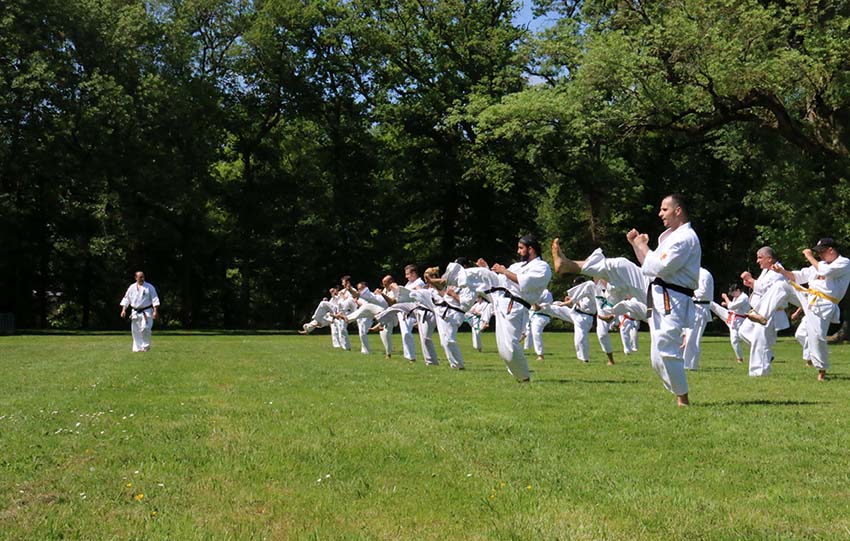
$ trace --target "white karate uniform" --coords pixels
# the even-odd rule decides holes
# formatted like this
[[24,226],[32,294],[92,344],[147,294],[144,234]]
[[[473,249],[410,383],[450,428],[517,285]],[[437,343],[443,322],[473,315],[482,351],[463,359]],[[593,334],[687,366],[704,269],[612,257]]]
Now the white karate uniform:
[[[808,283],[807,301],[802,304],[805,316],[800,326],[805,325],[806,346],[811,363],[819,370],[828,370],[830,367],[828,346],[826,341],[830,323],[840,323],[840,311],[838,304],[844,296],[850,283],[850,259],[839,255],[832,263],[818,262],[817,267],[811,266],[794,272],[796,283]],[[788,283],[785,288],[789,295],[803,293]]]
[[591,281],[586,281],[571,288],[568,292],[573,304],[570,314],[574,327],[574,344],[577,358],[583,362],[589,362],[589,334],[596,316],[595,284]]
[[444,292],[442,295],[436,291],[432,297],[438,333],[451,368],[458,369],[464,369],[464,360],[457,339],[458,330],[464,319],[464,313],[463,306],[471,305],[475,295],[466,287],[459,287],[456,291],[461,300],[459,301]]
[[[787,284],[787,280],[781,275],[771,269],[763,269],[759,277],[755,280],[749,302],[754,310],[768,319],[767,325],[761,325],[749,320],[743,322],[739,330],[739,336],[750,345],[749,362],[749,376],[758,377],[770,374],[774,354],[772,349],[777,340],[777,330],[789,327],[787,316],[783,310],[778,310],[774,308],[779,306],[780,302],[772,302],[779,297],[765,296],[773,285],[778,283],[781,287],[775,291],[784,293],[783,284]],[[770,312],[766,311],[770,304]]]
[[613,349],[609,333],[610,327],[612,322],[599,319],[599,315],[612,315],[611,309],[613,306],[609,299],[607,288],[598,283],[595,286],[595,297],[597,309],[596,330],[597,338],[599,342],[601,349],[607,354],[613,353]]
[[713,301],[714,289],[714,280],[710,272],[704,268],[700,268],[698,286],[694,292],[695,314],[692,326],[685,329],[685,345],[683,355],[685,369],[698,371],[701,355],[701,342],[706,326],[711,319],[711,313],[709,303]]
[[[489,293],[496,320],[496,340],[499,353],[506,365],[508,372],[520,381],[531,379],[520,337],[528,322],[529,309],[511,297],[518,297],[529,305],[537,303],[551,280],[551,267],[539,257],[531,261],[515,263],[508,267],[509,271],[516,274],[519,283],[514,282],[502,274],[497,274],[487,269],[478,268],[478,279],[491,288],[498,287],[508,289],[509,295],[499,290]],[[467,269],[468,273],[475,269]]]
[[739,330],[742,325],[747,319],[747,314],[751,308],[748,295],[742,292],[725,307],[715,302],[710,302],[710,310],[726,323],[729,329],[730,335],[730,343],[737,359],[743,359],[743,350],[739,334]]
[[[358,334],[361,344],[361,354],[370,354],[371,352],[368,336],[368,332],[371,327],[373,319],[373,315],[361,313],[356,319],[358,330]],[[366,304],[370,304],[377,307],[377,298],[368,287],[364,287],[364,289],[358,292],[359,296],[356,302],[359,308]],[[348,315],[350,321],[351,314]]]
[[[537,356],[544,356],[543,330],[550,323],[550,315],[532,310],[529,313],[529,321],[526,332],[526,337],[524,347],[526,350],[533,346],[533,350]],[[541,303],[549,303],[553,302],[553,295],[547,288],[543,293],[540,300]]]
[[[687,379],[681,347],[681,339],[684,329],[692,324],[694,317],[694,304],[691,297],[668,288],[665,295],[665,288],[657,284],[652,284],[651,289],[653,307],[650,320],[651,354],[652,364],[667,389],[674,394],[681,395],[688,393]],[[642,272],[650,280],[658,277],[668,283],[695,290],[698,286],[701,257],[701,246],[697,236],[689,221],[674,230],[667,229],[659,238],[658,247],[648,252],[642,266]]]
[[133,341],[132,351],[137,352],[150,350],[153,322],[153,306],[161,306],[155,286],[145,281],[141,286],[136,283],[130,284],[119,305],[130,309],[129,316]]
[[[414,324],[418,321],[418,317],[415,312],[406,314],[402,313],[398,313],[398,324],[402,341],[403,357],[411,361],[416,361],[416,356],[415,339],[413,335],[413,330]],[[399,302],[405,302],[404,293],[420,288],[425,287],[425,283],[420,277],[415,280],[407,283],[404,290],[400,290]],[[422,333],[422,328],[419,332]]]
[[481,335],[481,331],[484,326],[489,324],[492,314],[492,304],[486,299],[479,297],[478,300],[466,314],[466,322],[470,325],[472,338],[472,346],[480,352],[482,350]]

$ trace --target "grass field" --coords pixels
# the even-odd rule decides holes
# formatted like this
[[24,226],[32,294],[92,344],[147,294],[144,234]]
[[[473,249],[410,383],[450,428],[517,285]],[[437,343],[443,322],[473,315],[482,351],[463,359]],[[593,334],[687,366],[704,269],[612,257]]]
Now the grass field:
[[750,379],[744,365],[736,365],[725,337],[706,338],[701,371],[689,374],[693,407],[679,410],[648,365],[648,335],[642,334],[641,353],[607,367],[595,341],[590,345],[595,361],[585,365],[575,360],[571,333],[547,334],[547,360],[533,365],[533,383],[515,384],[496,354],[493,334],[485,334],[485,352],[471,351],[468,334],[461,336],[468,370],[450,371],[446,362],[434,367],[331,349],[329,336],[186,334],[154,333],[154,348],[147,354],[131,354],[129,334],[0,337],[0,539],[672,539],[850,538],[850,346],[833,346],[831,380],[819,384],[791,338],[781,339],[772,377]]

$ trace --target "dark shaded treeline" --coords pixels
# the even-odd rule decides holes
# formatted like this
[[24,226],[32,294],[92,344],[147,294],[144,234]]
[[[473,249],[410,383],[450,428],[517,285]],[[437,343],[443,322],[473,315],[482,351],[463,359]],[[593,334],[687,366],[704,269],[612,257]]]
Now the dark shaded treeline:
[[403,264],[442,265],[460,255],[504,262],[513,257],[517,235],[560,236],[569,254],[584,255],[600,244],[610,255],[631,255],[623,235],[631,226],[658,235],[657,204],[665,192],[682,191],[692,197],[694,222],[703,242],[704,265],[713,271],[719,292],[745,268],[754,269],[753,251],[764,242],[775,245],[788,265],[800,264],[799,250],[827,234],[849,241],[847,161],[850,83],[847,77],[847,3],[831,1],[817,7],[750,3],[736,8],[712,3],[536,2],[548,26],[536,35],[514,22],[514,2],[481,0],[321,1],[160,0],[140,3],[111,0],[23,0],[0,7],[0,312],[15,312],[19,328],[107,328],[119,325],[117,304],[135,269],[144,269],[163,297],[165,323],[185,327],[271,328],[297,325],[342,273],[375,285],[385,272],[401,277]]

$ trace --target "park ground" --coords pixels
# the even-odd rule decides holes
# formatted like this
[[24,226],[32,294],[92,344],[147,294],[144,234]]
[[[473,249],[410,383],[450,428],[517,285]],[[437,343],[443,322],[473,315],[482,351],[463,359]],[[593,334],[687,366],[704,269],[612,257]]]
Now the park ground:
[[0,539],[831,539],[850,538],[850,345],[831,346],[834,367],[827,382],[818,383],[792,338],[781,338],[772,376],[750,379],[723,337],[706,337],[701,370],[689,374],[692,407],[678,409],[648,364],[648,335],[641,334],[641,352],[607,367],[595,341],[589,365],[575,360],[571,333],[547,333],[547,360],[532,363],[533,383],[516,384],[495,352],[494,335],[484,335],[484,352],[472,351],[468,334],[461,337],[468,370],[451,371],[445,361],[438,367],[332,349],[327,335],[156,332],[150,353],[131,354],[129,333],[26,335],[0,338]]

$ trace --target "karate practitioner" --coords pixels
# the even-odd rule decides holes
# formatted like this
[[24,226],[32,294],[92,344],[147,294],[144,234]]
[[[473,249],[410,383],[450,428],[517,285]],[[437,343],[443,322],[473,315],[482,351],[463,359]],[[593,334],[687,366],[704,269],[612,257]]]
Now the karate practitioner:
[[[525,332],[525,339],[524,348],[527,350],[533,346],[537,361],[543,361],[545,357],[543,338],[543,330],[549,323],[551,319],[549,315],[532,309],[529,315],[529,322]],[[542,294],[540,304],[550,304],[554,300],[551,292],[547,288]]]
[[465,320],[469,325],[471,329],[472,341],[473,348],[480,352],[482,351],[481,332],[489,326],[489,322],[492,316],[492,304],[485,298],[479,295],[476,301],[467,313]]
[[723,300],[722,304],[718,304],[714,302],[710,302],[710,308],[712,312],[725,322],[729,329],[731,346],[736,356],[736,363],[743,363],[743,350],[739,334],[739,330],[742,325],[747,319],[747,314],[751,308],[748,295],[742,291],[740,284],[735,283],[730,286],[728,294],[723,292],[722,296]]
[[647,305],[651,309],[650,326],[652,364],[667,389],[677,396],[678,406],[689,405],[687,376],[680,347],[682,334],[694,319],[693,294],[698,285],[701,256],[701,248],[699,240],[689,221],[688,213],[681,195],[673,194],[662,199],[658,215],[667,229],[660,236],[656,250],[649,249],[649,236],[632,229],[626,235],[642,268],[642,272],[652,283]]
[[135,274],[135,282],[129,286],[120,303],[122,307],[121,318],[127,317],[127,309],[130,308],[130,321],[133,340],[132,352],[146,352],[150,350],[152,329],[154,321],[158,316],[158,309],[160,302],[155,287],[145,281],[145,274],[138,270]]
[[[377,298],[369,288],[367,282],[358,282],[356,289],[351,287],[350,281],[343,283],[344,287],[350,292],[358,308],[362,307],[364,303],[377,304]],[[370,354],[371,352],[368,336],[369,330],[371,328],[373,319],[371,314],[361,314],[361,316],[356,318],[358,330],[358,334],[361,344],[361,354]]]
[[517,254],[520,260],[509,267],[496,263],[487,271],[488,263],[480,258],[477,263],[479,269],[469,269],[469,273],[475,270],[479,271],[479,279],[490,287],[485,290],[494,306],[493,310],[496,318],[496,337],[499,353],[506,365],[508,372],[520,382],[530,382],[530,374],[520,337],[527,324],[530,306],[538,301],[551,280],[551,268],[540,256],[540,244],[534,236],[527,235],[520,238],[517,245]]
[[683,355],[685,368],[689,370],[698,370],[701,356],[701,341],[706,327],[711,318],[711,313],[709,303],[713,301],[714,291],[714,278],[706,268],[700,268],[698,286],[695,290],[693,301],[695,305],[695,317],[691,326],[685,329],[685,345]]
[[[329,325],[333,320],[332,314],[334,313],[334,308],[330,301],[326,298],[321,301],[314,312],[309,322],[303,324],[302,329],[297,332],[300,334],[305,335],[314,331],[315,329],[324,327]],[[334,287],[330,290],[333,291]]]
[[748,315],[748,319],[743,322],[739,330],[739,336],[750,345],[749,360],[749,376],[754,377],[760,377],[770,374],[774,354],[772,349],[777,339],[777,331],[788,328],[789,324],[787,316],[784,311],[784,305],[779,308],[774,309],[768,314],[766,309],[767,305],[765,295],[775,283],[784,281],[784,277],[771,268],[777,263],[777,257],[775,252],[770,246],[764,246],[756,252],[756,262],[762,270],[758,278],[754,278],[748,271],[742,273],[741,278],[744,286],[751,289],[749,301],[752,308]]
[[[804,289],[798,284],[808,282],[808,288],[804,291],[808,297],[808,302],[802,305],[805,315],[806,345],[812,363],[818,371],[818,380],[823,381],[830,366],[829,359],[829,351],[826,339],[830,323],[840,323],[840,313],[838,304],[844,296],[850,283],[850,260],[840,255],[835,242],[832,238],[821,238],[813,249],[804,249],[802,253],[811,266],[795,271],[789,271],[778,265],[773,265],[773,270],[781,274],[790,283],[784,286],[790,297],[794,295],[793,291]],[[774,305],[768,303],[768,310]]]
[[597,338],[601,348],[608,358],[608,365],[614,365],[613,349],[609,332],[613,324],[616,317],[611,310],[614,306],[610,301],[607,282],[601,278],[594,278],[594,285],[596,305],[596,330]]
[[[430,269],[424,273],[425,281],[433,288],[432,301],[439,336],[451,368],[458,370],[464,370],[464,360],[457,339],[458,329],[463,322],[465,312],[471,308],[475,295],[466,285],[466,273],[456,261],[450,264],[443,279],[432,279],[439,272],[437,268]],[[449,286],[451,279],[447,277],[453,272],[461,275]]]
[[346,351],[351,351],[350,338],[346,318],[348,314],[353,312],[356,308],[353,298],[350,292],[345,289],[332,288],[332,297],[330,301],[333,308],[333,314],[334,318],[331,324],[332,343],[333,347],[342,349]]
[[[406,314],[399,311],[397,318],[402,341],[403,355],[408,361],[415,362],[416,358],[415,339],[413,335],[413,328],[420,316],[412,312]],[[409,264],[404,268],[404,272],[407,282],[404,288],[409,291],[425,287],[425,283],[418,275],[417,269],[415,265]],[[400,298],[399,302],[404,302],[408,299]],[[420,334],[423,329],[420,328]]]

